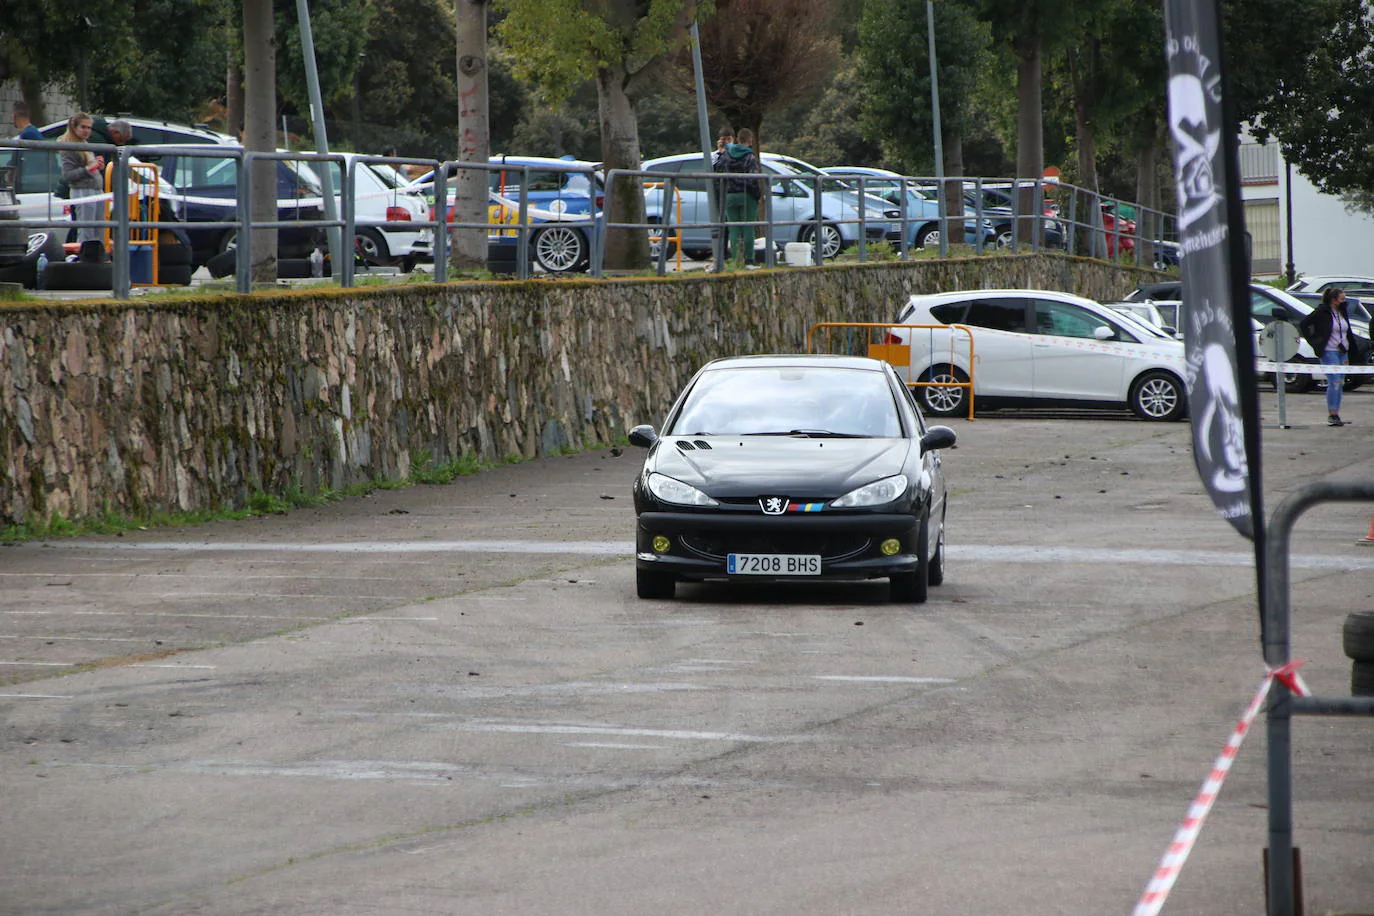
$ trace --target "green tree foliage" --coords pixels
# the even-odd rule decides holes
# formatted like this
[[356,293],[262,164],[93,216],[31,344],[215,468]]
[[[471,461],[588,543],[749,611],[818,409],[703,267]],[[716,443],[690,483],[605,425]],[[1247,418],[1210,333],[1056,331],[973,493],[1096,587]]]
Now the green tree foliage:
[[1257,134],[1261,141],[1270,135],[1278,137],[1286,158],[1298,162],[1298,169],[1326,193],[1345,195],[1355,209],[1365,209],[1374,197],[1374,12],[1359,0],[1344,0],[1340,18],[1317,50],[1303,59],[1303,77],[1280,85],[1260,116]]
[[[921,174],[934,174],[934,140],[926,0],[870,0],[865,4],[859,30],[858,86],[862,104],[862,124],[867,135],[881,138],[889,159]],[[990,29],[976,18],[970,6],[955,0],[934,3],[937,71],[943,138],[946,143],[968,132],[978,119],[977,90],[981,73],[991,64]]]
[[[314,0],[308,5],[315,60],[324,105],[346,111],[355,87],[355,75],[363,59],[374,13],[373,0]],[[280,103],[300,113],[308,113],[310,106],[296,0],[276,0],[275,4],[279,70],[277,92]]]
[[222,92],[224,55],[220,37],[231,16],[214,0],[149,0],[95,4],[70,0],[24,0],[5,4],[3,33],[0,37],[0,52],[11,75],[19,80],[32,106],[44,87],[57,87],[78,99],[84,62],[87,104],[92,111],[134,113],[176,120],[191,120],[205,100]]
[[[569,97],[584,80],[593,79],[597,88],[602,154],[601,161],[609,169],[638,169],[641,158],[635,103],[652,89],[660,71],[670,64],[670,55],[687,42],[689,24],[709,5],[700,0],[499,0],[494,9],[506,13],[495,32],[514,55],[517,76],[535,82],[548,101],[557,104]],[[613,229],[607,233],[605,259],[612,268],[640,268],[648,265],[648,233],[632,229]],[[608,219],[616,223],[644,223],[644,199],[637,182],[627,179],[609,190]]]

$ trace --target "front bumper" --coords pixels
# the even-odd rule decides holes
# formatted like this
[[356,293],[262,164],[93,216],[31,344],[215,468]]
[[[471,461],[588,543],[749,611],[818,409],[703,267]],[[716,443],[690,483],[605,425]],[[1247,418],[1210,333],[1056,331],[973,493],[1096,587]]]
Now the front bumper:
[[[636,540],[636,566],[641,569],[671,572],[684,579],[730,578],[753,581],[782,580],[800,581],[861,580],[915,572],[919,569],[918,545],[919,521],[915,516],[902,514],[852,514],[771,516],[705,513],[643,512],[638,518]],[[822,572],[817,576],[729,576],[726,571],[726,555],[733,553],[820,555]],[[879,544],[893,537],[901,543],[900,551],[890,556],[882,554]],[[654,551],[653,538],[662,535],[671,541],[667,552]]]

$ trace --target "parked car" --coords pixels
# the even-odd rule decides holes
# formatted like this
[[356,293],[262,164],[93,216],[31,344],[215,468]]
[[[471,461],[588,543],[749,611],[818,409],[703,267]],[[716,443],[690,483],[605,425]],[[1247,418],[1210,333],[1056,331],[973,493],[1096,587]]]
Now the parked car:
[[[898,172],[870,167],[838,166],[821,169],[825,174],[847,179],[849,186],[866,194],[881,198],[898,210],[899,218],[887,240],[898,244],[903,236],[900,217],[902,205],[905,200],[906,237],[909,248],[939,247],[940,241],[940,208],[936,189],[902,177]],[[964,221],[963,241],[969,244],[977,244],[980,226],[976,219],[968,219]],[[996,235],[992,221],[984,219],[982,230],[985,244],[992,245],[996,244]],[[965,215],[972,215],[972,210],[966,208]]]
[[1125,253],[1133,252],[1135,247],[1134,235],[1137,231],[1137,224],[1124,213],[1118,214],[1118,207],[1114,202],[1105,201],[1100,204],[1108,257],[1115,258],[1118,252]]
[[[528,246],[531,260],[547,273],[585,271],[590,264],[591,234],[590,220],[600,219],[605,196],[598,163],[583,160],[509,155],[490,156],[488,163],[504,167],[488,172],[489,202],[488,206],[489,244],[497,248],[510,247],[510,261],[518,244],[521,200],[525,201],[529,237]],[[448,222],[456,221],[451,207],[456,197],[456,170],[447,179]],[[433,199],[433,172],[418,177],[413,185]],[[432,241],[427,232],[415,250],[432,260]]]
[[1374,277],[1342,275],[1316,275],[1298,277],[1295,282],[1286,287],[1288,292],[1311,292],[1320,293],[1329,287],[1338,287],[1349,292],[1356,289],[1369,290],[1374,290]]
[[[1262,332],[1264,327],[1275,321],[1284,321],[1296,326],[1313,310],[1314,306],[1283,290],[1259,282],[1250,282],[1250,315],[1260,326],[1257,332]],[[1124,297],[1129,301],[1137,302],[1150,301],[1160,308],[1171,307],[1180,311],[1179,321],[1184,320],[1181,312],[1182,285],[1181,280],[1142,285]],[[1325,382],[1325,376],[1319,373],[1315,375],[1288,373],[1285,377],[1285,390],[1292,393],[1304,393]],[[1352,310],[1351,315],[1352,332],[1364,340],[1370,360],[1374,362],[1374,348],[1369,347],[1370,322]],[[1317,356],[1304,342],[1298,353],[1289,362],[1320,362]],[[1369,379],[1366,375],[1345,375],[1344,388],[1350,390],[1361,387]]]
[[1169,325],[1163,313],[1155,303],[1148,301],[1144,302],[1119,302],[1105,303],[1112,309],[1132,316],[1164,332],[1169,336],[1178,339],[1183,339],[1181,330]]
[[[993,223],[997,247],[1008,248],[1013,245],[1014,229],[1013,223],[1025,217],[1020,206],[1013,198],[1011,185],[991,184],[985,183],[981,185],[965,181],[964,198],[967,207]],[[1066,247],[1067,237],[1064,224],[1058,218],[1056,208],[1052,202],[1046,201],[1043,206],[1042,245],[1047,248],[1061,249]]]
[[1054,405],[1086,407],[1128,407],[1144,420],[1180,420],[1187,411],[1183,343],[1141,328],[1137,321],[1096,302],[1066,293],[1042,290],[979,290],[911,296],[897,316],[897,323],[931,326],[926,328],[892,328],[886,342],[910,347],[907,380],[935,384],[917,386],[917,398],[925,412],[941,417],[967,413],[969,391],[970,382],[976,403]]
[[[863,237],[869,242],[883,241],[892,230],[897,211],[884,200],[870,195],[861,196],[853,189],[824,185],[828,177],[820,169],[793,158],[765,152],[759,158],[762,172],[770,174],[768,199],[773,225],[771,234],[764,232],[771,244],[781,245],[787,242],[811,242],[816,232],[815,188],[820,181],[821,252],[826,259],[832,258],[859,241],[861,216]],[[652,223],[672,221],[681,227],[682,249],[688,255],[701,260],[711,256],[714,225],[722,218],[711,213],[708,179],[687,177],[674,181],[672,201],[665,201],[666,185],[650,181],[645,186],[646,219]],[[641,169],[664,176],[703,172],[701,153],[690,153],[647,160]]]
[[649,449],[633,490],[636,515],[636,587],[639,598],[672,598],[678,581],[801,582],[888,579],[891,600],[920,603],[944,578],[946,491],[941,450],[955,445],[955,431],[943,426],[927,427],[912,397],[887,363],[871,359],[822,355],[770,355],[719,359],[702,366],[678,397],[660,431],[640,425],[629,432],[630,443]]
[[[137,117],[121,116],[133,128],[132,153],[138,161],[158,166],[162,199],[173,203],[169,211],[187,223],[232,221],[235,217],[237,162],[233,159],[179,154],[168,147],[193,145],[239,147],[237,139],[205,128]],[[278,220],[322,220],[321,191],[307,170],[302,171],[297,164],[280,160],[277,164]],[[32,211],[43,209],[60,217],[60,205],[55,202],[60,174],[56,154],[24,149],[23,181]],[[235,229],[201,229],[189,224],[184,234],[191,247],[191,267],[198,267],[215,255],[235,246]],[[278,229],[279,258],[305,258],[319,243],[319,230],[309,226]],[[94,117],[91,142],[110,142],[106,117]],[[41,128],[45,139],[57,140],[67,128],[65,120]],[[168,218],[169,209],[164,208],[163,219]]]
[[344,160],[343,166],[336,162],[311,162],[307,164],[316,176],[323,166],[328,166],[332,188],[337,196],[343,187],[343,169],[352,166],[355,214],[354,253],[366,265],[400,264],[407,271],[414,266],[417,256],[416,246],[421,243],[423,237],[421,228],[398,228],[385,223],[420,221],[425,219],[428,207],[422,193],[415,189],[402,190],[403,186],[393,178],[397,173],[388,168],[362,161],[359,153],[340,153]]

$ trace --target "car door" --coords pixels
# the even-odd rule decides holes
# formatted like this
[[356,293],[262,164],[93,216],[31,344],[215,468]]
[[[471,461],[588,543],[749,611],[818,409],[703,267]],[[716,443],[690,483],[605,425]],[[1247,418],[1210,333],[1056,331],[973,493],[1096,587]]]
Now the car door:
[[[680,172],[699,173],[708,170],[699,158],[656,163],[647,169],[654,176],[645,179],[646,185],[662,183],[660,187],[646,187],[646,209],[649,214],[661,213],[663,222],[682,226],[683,248],[711,248],[710,212],[708,178],[678,178]],[[670,176],[673,180],[670,196],[667,180]],[[723,190],[723,183],[718,183],[719,187]]]
[[[1047,299],[1036,299],[1034,303],[1035,337],[1032,349],[1034,365],[1034,393],[1037,398],[1083,400],[1123,400],[1125,395],[1124,389],[1129,343],[1122,340],[1123,330],[1103,316],[1076,304]],[[1098,339],[1097,331],[1104,327],[1112,331],[1113,339]]]
[[[1033,393],[1033,378],[1032,335],[1026,323],[1031,299],[1012,297],[979,297],[969,301],[968,311],[962,323],[974,328],[973,381],[975,396],[1031,397]],[[965,347],[962,334],[957,331],[951,334],[955,350]]]

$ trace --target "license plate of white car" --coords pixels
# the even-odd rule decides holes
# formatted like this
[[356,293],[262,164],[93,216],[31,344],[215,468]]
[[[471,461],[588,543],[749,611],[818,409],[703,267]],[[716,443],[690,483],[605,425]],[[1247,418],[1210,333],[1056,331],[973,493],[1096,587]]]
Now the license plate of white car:
[[732,554],[727,554],[727,573],[733,575],[821,575],[821,557],[817,555],[747,554]]

